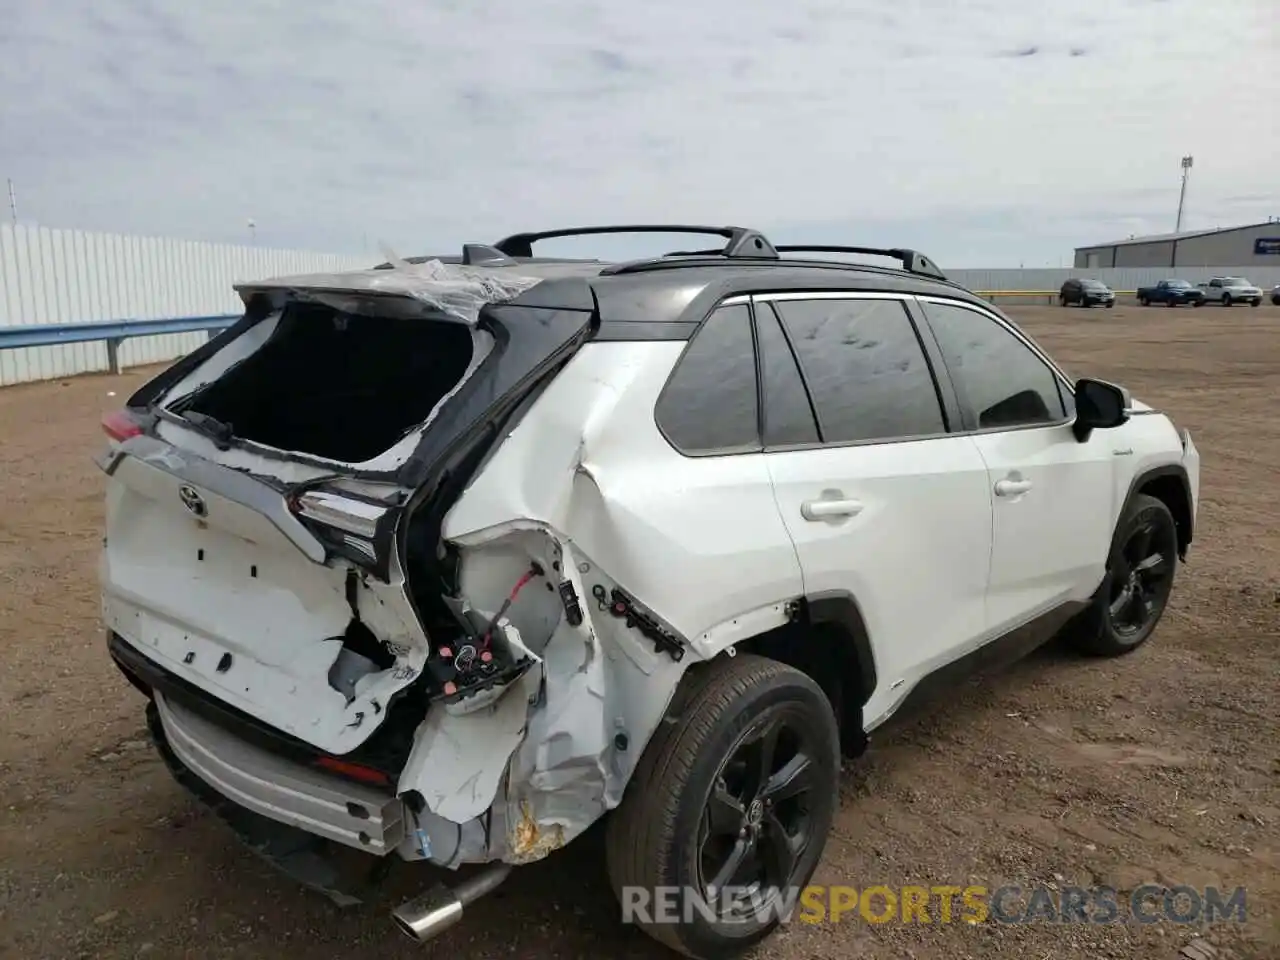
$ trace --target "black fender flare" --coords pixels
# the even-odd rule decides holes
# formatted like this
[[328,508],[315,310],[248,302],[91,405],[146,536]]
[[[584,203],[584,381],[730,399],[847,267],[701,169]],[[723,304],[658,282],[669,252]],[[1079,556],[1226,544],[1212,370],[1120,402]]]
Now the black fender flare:
[[827,591],[806,595],[801,601],[798,620],[811,627],[827,627],[839,640],[836,663],[844,690],[853,695],[845,700],[845,708],[860,711],[875,691],[878,681],[875,661],[868,630],[855,596],[846,591]]
[[1150,468],[1135,475],[1130,482],[1128,490],[1116,519],[1117,528],[1127,514],[1137,496],[1146,491],[1157,491],[1152,494],[1165,501],[1173,513],[1178,532],[1178,546],[1180,559],[1185,561],[1188,548],[1193,540],[1194,532],[1191,486],[1185,466],[1180,463],[1171,463]]

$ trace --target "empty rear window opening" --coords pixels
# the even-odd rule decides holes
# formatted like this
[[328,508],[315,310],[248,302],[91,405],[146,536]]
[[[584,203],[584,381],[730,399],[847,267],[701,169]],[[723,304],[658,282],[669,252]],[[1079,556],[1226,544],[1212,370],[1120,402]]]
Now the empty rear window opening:
[[185,401],[175,405],[175,412],[200,414],[226,424],[236,439],[346,463],[365,463],[392,447],[402,436],[428,419],[438,402],[465,378],[473,357],[474,343],[471,328],[457,321],[420,316],[396,317],[348,313],[321,304],[295,302],[286,306],[273,333],[257,351]]

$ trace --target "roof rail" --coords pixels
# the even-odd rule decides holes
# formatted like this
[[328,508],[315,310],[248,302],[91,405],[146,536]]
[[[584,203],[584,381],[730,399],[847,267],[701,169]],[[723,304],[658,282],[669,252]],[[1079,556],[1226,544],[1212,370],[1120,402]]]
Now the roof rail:
[[947,280],[946,275],[928,258],[916,251],[903,248],[893,248],[889,249],[836,245],[780,245],[775,248],[778,254],[807,252],[822,253],[837,253],[880,256],[898,260],[906,272],[941,280]]
[[745,227],[671,224],[635,224],[637,225],[590,226],[514,234],[492,245],[493,250],[508,257],[532,257],[532,245],[542,240],[578,236],[617,234],[637,234],[652,233],[713,235],[725,238],[727,243],[715,254],[730,258],[777,259],[777,252],[771,243],[758,231]]

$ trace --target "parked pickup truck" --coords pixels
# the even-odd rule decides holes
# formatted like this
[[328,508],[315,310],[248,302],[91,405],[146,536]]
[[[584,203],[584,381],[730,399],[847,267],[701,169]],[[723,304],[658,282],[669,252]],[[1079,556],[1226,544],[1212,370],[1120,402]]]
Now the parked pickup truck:
[[1215,302],[1228,307],[1238,303],[1248,303],[1255,308],[1262,303],[1263,291],[1243,277],[1215,277],[1199,285],[1207,302]]
[[1141,287],[1136,291],[1137,300],[1143,306],[1162,303],[1169,307],[1173,307],[1183,304],[1192,304],[1198,307],[1205,303],[1205,292],[1185,280],[1169,279],[1160,281],[1153,286]]

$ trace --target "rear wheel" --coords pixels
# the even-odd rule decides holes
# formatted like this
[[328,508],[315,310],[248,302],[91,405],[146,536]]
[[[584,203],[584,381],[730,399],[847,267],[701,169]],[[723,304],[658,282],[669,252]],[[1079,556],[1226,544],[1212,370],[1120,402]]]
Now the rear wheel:
[[1066,630],[1066,638],[1079,651],[1093,656],[1112,657],[1132,652],[1148,640],[1161,619],[1171,594],[1178,557],[1177,529],[1172,513],[1162,501],[1141,493],[1133,501],[1117,528],[1106,574],[1088,610]]
[[[608,873],[622,907],[636,909],[626,918],[669,947],[688,956],[710,960],[738,955],[766,938],[786,915],[784,905],[792,893],[808,884],[820,858],[836,806],[839,769],[839,730],[830,702],[819,686],[803,672],[766,658],[743,654],[686,676],[671,707],[647,747],[621,803],[609,818],[607,842]],[[666,891],[679,891],[674,900],[664,899]]]

